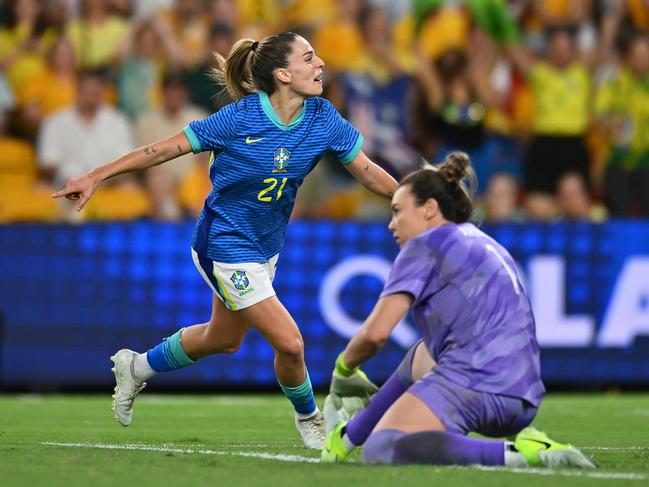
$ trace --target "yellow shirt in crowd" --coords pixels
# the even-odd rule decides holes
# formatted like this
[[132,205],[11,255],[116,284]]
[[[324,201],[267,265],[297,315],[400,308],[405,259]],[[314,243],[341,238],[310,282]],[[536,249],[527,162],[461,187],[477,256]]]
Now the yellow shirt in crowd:
[[90,24],[83,19],[73,19],[68,22],[65,30],[65,34],[72,44],[78,59],[79,65],[84,68],[96,69],[110,64],[120,43],[125,35],[128,27],[126,22],[120,18],[115,16],[111,16],[106,21],[101,24]]
[[[624,149],[623,160],[609,162],[620,164],[627,168],[632,168],[640,165],[644,167],[649,166],[649,74],[643,79],[639,78],[627,69],[622,69],[618,75],[604,84],[597,94],[595,104],[595,112],[601,116],[621,116],[623,125],[613,141],[613,145],[618,148]],[[623,156],[619,152],[617,156]]]
[[337,13],[335,0],[303,0],[291,2],[286,6],[283,12],[284,21],[286,26],[295,25],[301,25],[318,26],[333,21]]
[[357,61],[362,55],[364,47],[364,40],[358,25],[340,22],[335,22],[324,26],[315,31],[313,36],[315,53],[325,61],[328,69],[332,71],[341,70],[358,71],[358,65]]
[[590,74],[586,66],[580,63],[575,63],[563,70],[559,70],[544,62],[536,62],[531,69],[529,79],[535,102],[533,125],[534,133],[538,135],[573,136],[583,135],[587,131],[589,124],[589,107],[591,90],[590,85]]
[[[15,90],[32,77],[44,71],[46,64],[41,54],[32,49],[22,51],[8,67],[5,74],[13,90]],[[0,29],[0,58],[3,58],[18,49],[26,40],[30,31],[29,27],[25,24],[21,24],[11,29]],[[41,37],[41,43],[51,37],[47,34]],[[40,46],[44,48],[47,46]]]
[[47,70],[39,75],[27,81],[26,83],[17,93],[19,104],[23,106],[35,104],[39,107],[42,115],[46,116],[54,112],[72,105],[75,99],[76,85],[74,79],[63,79],[58,76],[52,70]]
[[206,48],[209,32],[209,20],[203,16],[198,16],[189,21],[184,20],[178,16],[175,10],[172,9],[161,12],[160,18],[169,28],[173,32],[188,58],[190,65],[195,66],[202,62],[207,53]]

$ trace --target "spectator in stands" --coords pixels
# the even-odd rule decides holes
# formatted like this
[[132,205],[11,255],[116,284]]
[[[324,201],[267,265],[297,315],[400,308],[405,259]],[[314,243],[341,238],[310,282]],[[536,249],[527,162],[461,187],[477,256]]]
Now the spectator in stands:
[[337,0],[300,0],[302,1],[285,2],[285,7],[283,13],[284,20],[288,26],[293,26],[292,30],[302,30],[306,32],[312,32],[319,27],[333,21],[337,14]]
[[364,149],[372,159],[392,174],[402,176],[418,167],[419,159],[410,144],[411,134],[411,122],[407,108],[411,105],[415,87],[415,78],[409,74],[407,61],[399,57],[391,41],[391,33],[389,20],[383,10],[375,7],[365,7],[359,15],[359,26],[365,48],[362,55],[355,59],[355,70],[343,70],[333,79],[328,88],[328,97],[341,112],[346,114],[349,120],[365,134]]
[[123,19],[110,13],[107,0],[81,0],[80,9],[80,17],[70,20],[66,27],[65,33],[74,47],[79,66],[83,69],[105,69],[109,68],[126,33],[128,28],[127,22]]
[[570,172],[564,174],[559,180],[557,186],[556,197],[558,213],[561,218],[571,221],[583,221],[602,222],[606,217],[606,210],[600,205],[594,205],[591,200],[589,189],[587,183],[579,172]]
[[[383,9],[366,5],[359,14],[359,26],[365,47],[361,55],[355,59],[355,70],[343,70],[329,83],[327,97],[365,135],[364,150],[378,164],[394,176],[402,176],[418,168],[419,158],[411,144],[412,123],[408,109],[411,105],[415,89],[415,78],[407,71],[412,69],[407,60],[399,56],[391,40],[391,26]],[[326,164],[310,178],[321,177],[320,184],[308,184],[302,189],[314,193],[303,201],[319,201],[322,187],[339,173],[348,181],[349,189],[336,196],[331,206],[332,216],[357,217],[367,219],[379,219],[389,217],[389,210],[381,198],[358,190],[358,187],[345,171],[341,171],[336,164]],[[347,209],[348,214],[340,213],[339,209]],[[335,174],[328,175],[323,168]]]
[[[444,156],[456,148],[468,153],[474,162],[479,184],[484,184],[489,178],[489,168],[484,163],[485,159],[477,154],[483,149],[485,137],[485,118],[489,107],[497,105],[498,99],[489,82],[489,75],[494,61],[495,51],[487,44],[474,43],[470,49],[451,49],[444,52],[432,63],[428,62],[426,56],[419,52],[419,69],[420,93],[415,106],[418,148],[427,158],[436,159]],[[485,188],[481,187],[479,193]]]
[[135,4],[140,2],[142,0],[108,0],[110,11],[114,14],[128,21],[133,15],[135,7],[134,3]]
[[[130,125],[123,115],[104,103],[105,82],[102,76],[95,72],[84,72],[79,75],[75,106],[55,113],[45,118],[39,135],[38,148],[38,156],[43,178],[46,182],[53,182],[58,186],[65,183],[67,178],[78,173],[89,171],[106,160],[114,159],[120,154],[133,148],[132,130]],[[103,196],[97,199],[94,207],[88,211],[88,218],[134,218],[146,215],[149,210],[149,203],[143,191],[137,184],[133,176],[117,178],[113,184],[107,186]],[[70,204],[61,209],[63,218],[72,218],[76,213]]]
[[548,28],[563,26],[568,27],[575,26],[575,35],[577,46],[580,51],[591,51],[596,48],[597,27],[594,22],[593,9],[596,2],[592,0],[535,0],[531,2],[527,1],[519,2],[520,19],[523,29],[525,45],[535,51],[542,51],[545,43],[545,33]]
[[[46,0],[40,2],[42,9],[42,13],[43,21],[48,31],[47,36],[57,40],[64,32],[65,26],[69,19],[71,10],[71,0]],[[45,47],[51,47],[48,42]]]
[[45,71],[27,80],[20,94],[19,104],[21,108],[21,123],[28,134],[33,135],[37,132],[43,118],[57,111],[71,106],[74,102],[76,87],[76,62],[73,48],[68,39],[64,37],[59,37],[54,44],[48,54],[48,64]]
[[[623,61],[620,69],[600,90],[596,99],[596,115],[610,136],[610,149],[603,178],[606,201],[612,216],[621,217],[637,214],[645,217],[649,216],[649,35],[643,33],[631,38],[623,51]],[[634,208],[634,203],[638,203],[638,212]]]
[[520,223],[525,221],[525,213],[519,205],[519,187],[515,178],[510,173],[497,173],[492,176],[486,185],[486,189],[480,205],[476,210],[472,218],[473,221],[491,223]]
[[281,0],[239,0],[235,2],[238,22],[238,31],[241,36],[264,36],[273,32],[284,23],[283,12],[285,6],[288,2]]
[[165,65],[181,66],[185,64],[184,53],[165,24],[158,20],[141,19],[132,22],[116,54],[116,60],[120,66],[117,78],[118,98],[120,108],[132,118],[136,118],[159,104],[160,96],[161,78],[160,74],[163,70]]
[[643,31],[649,34],[649,7],[646,0],[626,0],[624,3],[626,14],[626,21],[630,26],[636,30]]
[[469,47],[471,34],[476,28],[484,32],[491,38],[499,43],[514,41],[518,36],[518,29],[505,3],[500,0],[461,1],[453,0],[414,0],[413,5],[413,27],[418,39],[419,46],[430,60],[437,58],[444,52],[455,49],[465,49]]
[[190,94],[190,98],[193,103],[201,107],[209,113],[215,112],[223,106],[232,101],[224,87],[210,74],[212,69],[216,67],[216,62],[215,53],[227,58],[234,41],[234,32],[231,26],[223,23],[215,23],[210,30],[208,45],[209,49],[203,62],[195,68],[189,71],[187,78],[187,84]]
[[161,13],[159,17],[168,28],[169,32],[174,36],[174,41],[182,48],[184,52],[183,56],[187,67],[197,65],[205,58],[209,31],[209,19],[203,9],[203,2],[200,0],[177,0],[172,8]]
[[337,0],[337,13],[334,20],[317,28],[313,34],[315,50],[319,52],[326,64],[328,72],[333,75],[337,70],[353,70],[357,68],[356,60],[362,55],[364,47],[363,35],[358,23],[359,15],[364,5],[364,0]]
[[586,149],[584,137],[589,127],[589,110],[591,90],[591,77],[588,65],[577,57],[573,31],[564,27],[550,30],[545,60],[532,60],[520,45],[510,47],[511,58],[521,72],[527,76],[535,101],[533,128],[533,135],[528,147],[524,163],[524,171],[527,211],[530,218],[544,220],[552,218],[554,209],[553,194],[560,176],[567,171],[577,171],[589,180],[589,155]]
[[52,33],[44,21],[39,3],[35,0],[10,0],[0,6],[0,69],[6,76],[16,96],[25,82],[45,69],[44,52]]
[[[586,181],[590,181],[590,155],[586,150],[585,137],[591,127],[592,75],[610,59],[614,40],[616,19],[623,11],[621,0],[603,5],[597,42],[588,49],[579,51],[575,37],[578,27],[562,22],[557,26],[550,26],[547,30],[547,44],[543,55],[536,60],[519,45],[509,44],[506,51],[518,70],[527,77],[534,99],[534,109],[532,135],[525,159],[525,189],[527,193],[527,208],[529,217],[542,220],[552,217],[554,203],[553,194],[558,180],[564,172],[578,171]],[[592,12],[588,1],[582,5],[585,13]]]
[[[136,146],[143,146],[164,138],[170,133],[175,133],[180,131],[193,120],[199,120],[205,118],[209,113],[187,103],[187,91],[184,76],[178,73],[168,73],[163,80],[162,91],[162,106],[140,117],[136,124]],[[146,172],[144,178],[153,206],[153,217],[159,220],[177,220],[181,217],[182,213],[177,201],[178,188],[182,180],[187,177],[194,167],[198,165],[199,158],[207,159],[207,152],[198,156],[192,154],[188,154],[179,158],[172,164],[161,165]],[[198,205],[202,205],[208,192],[195,195]],[[201,175],[205,180],[205,171]],[[206,169],[202,164],[201,169]]]
[[237,2],[233,0],[213,0],[209,2],[207,12],[211,25],[220,24],[227,25],[230,29],[234,30],[241,25],[239,11],[237,7]]

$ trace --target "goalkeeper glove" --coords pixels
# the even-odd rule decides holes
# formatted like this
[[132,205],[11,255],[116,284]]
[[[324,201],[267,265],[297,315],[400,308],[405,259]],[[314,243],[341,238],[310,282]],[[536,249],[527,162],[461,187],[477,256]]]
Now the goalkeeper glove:
[[325,397],[323,409],[323,414],[325,422],[325,434],[327,434],[341,422],[347,422],[359,411],[365,408],[369,400],[365,398],[356,396],[346,397],[341,397],[335,394],[331,393]]
[[372,395],[378,391],[378,386],[371,381],[364,372],[357,367],[352,369],[346,366],[343,359],[344,352],[338,356],[333,374],[329,392],[342,398],[347,397],[359,397],[364,400],[366,405]]

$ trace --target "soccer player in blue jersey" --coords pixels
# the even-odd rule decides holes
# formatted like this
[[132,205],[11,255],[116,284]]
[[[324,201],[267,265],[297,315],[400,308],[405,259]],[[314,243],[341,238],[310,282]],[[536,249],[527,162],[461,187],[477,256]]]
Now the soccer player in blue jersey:
[[[341,422],[328,435],[322,454],[322,461],[342,461],[354,447],[364,444],[363,462],[373,464],[474,464],[521,467],[530,465],[594,467],[593,463],[574,447],[556,442],[530,426],[545,393],[540,374],[539,349],[531,307],[520,281],[514,260],[503,247],[468,221],[473,210],[469,181],[475,177],[466,154],[454,152],[438,168],[431,166],[406,176],[393,196],[390,229],[401,248],[375,308],[337,360],[334,378],[355,376],[359,366],[379,350],[399,321],[410,310],[423,339],[411,348],[398,368],[364,408],[347,423]],[[514,442],[499,441],[466,437],[470,431],[498,438],[517,435]],[[325,402],[325,416],[330,412]]]
[[210,354],[235,352],[252,326],[268,340],[275,353],[274,366],[280,386],[295,408],[295,423],[306,447],[320,449],[324,440],[322,418],[316,405],[304,358],[304,343],[296,323],[276,296],[272,284],[287,225],[300,183],[326,152],[333,154],[362,185],[380,195],[390,198],[398,185],[393,178],[367,158],[361,150],[363,138],[321,95],[324,63],[305,39],[293,33],[282,33],[257,41],[243,39],[235,43],[227,60],[220,58],[215,74],[224,84],[235,101],[203,120],[192,122],[180,133],[129,153],[89,173],[69,179],[65,188],[53,196],[79,200],[78,211],[82,208],[102,181],[116,175],[157,165],[190,152],[211,151],[209,174],[213,186],[195,228],[192,243],[192,255],[197,268],[214,293],[212,315],[209,322],[183,328],[144,354],[122,348],[113,357],[116,382],[113,408],[117,420],[124,426],[131,424],[133,400],[151,376],[157,373],[183,368]]

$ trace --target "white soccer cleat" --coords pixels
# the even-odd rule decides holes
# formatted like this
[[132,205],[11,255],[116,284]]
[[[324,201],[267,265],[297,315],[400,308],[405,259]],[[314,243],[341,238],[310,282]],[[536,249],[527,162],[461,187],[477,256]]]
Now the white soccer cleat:
[[133,412],[132,408],[134,399],[141,390],[146,386],[146,382],[139,380],[134,373],[134,360],[138,353],[128,349],[121,349],[112,356],[110,360],[114,362],[114,366],[111,370],[115,374],[116,384],[113,396],[112,409],[114,413],[114,418],[123,426],[129,426],[132,420]]
[[320,411],[312,416],[304,419],[299,419],[297,412],[295,415],[295,422],[296,428],[302,439],[305,448],[309,449],[320,450],[323,448],[325,440],[324,427],[325,426],[324,419]]

